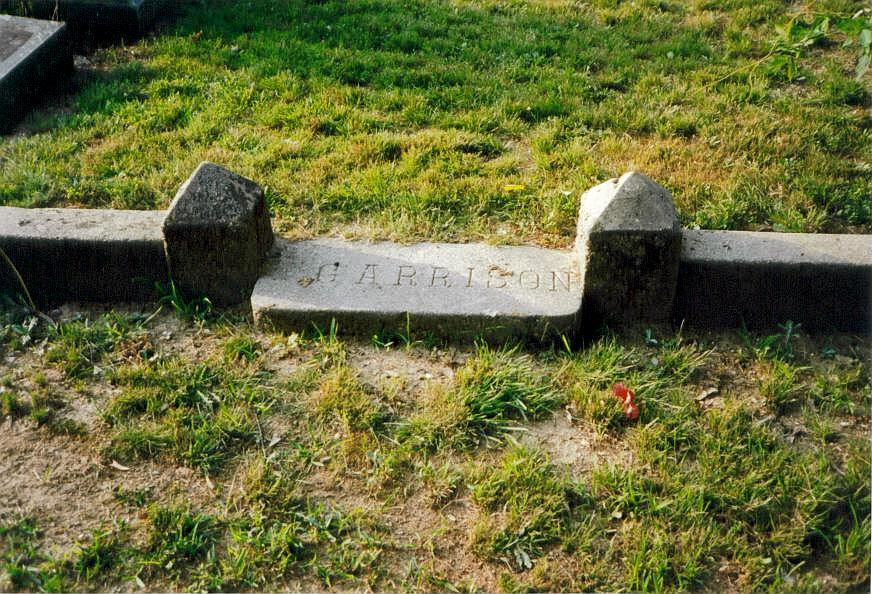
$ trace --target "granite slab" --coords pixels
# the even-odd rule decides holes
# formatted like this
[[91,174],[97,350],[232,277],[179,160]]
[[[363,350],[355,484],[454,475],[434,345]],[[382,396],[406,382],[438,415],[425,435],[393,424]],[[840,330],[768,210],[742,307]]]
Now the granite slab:
[[581,281],[575,253],[529,247],[497,247],[488,245],[423,243],[410,245],[324,240],[293,242],[277,240],[274,255],[265,273],[255,285],[251,300],[255,320],[263,326],[286,331],[312,330],[313,324],[325,329],[334,318],[343,332],[372,335],[379,332],[404,331],[430,333],[448,339],[485,338],[492,341],[512,338],[546,340],[575,333],[581,301]]
[[0,14],[0,133],[8,132],[24,114],[30,106],[39,101],[42,95],[53,90],[72,68],[72,53],[67,42],[65,25],[61,23]]

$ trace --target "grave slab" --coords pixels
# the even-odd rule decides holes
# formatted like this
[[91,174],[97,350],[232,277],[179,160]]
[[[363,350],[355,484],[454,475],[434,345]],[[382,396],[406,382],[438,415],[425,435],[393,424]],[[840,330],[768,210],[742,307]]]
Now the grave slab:
[[72,54],[68,45],[65,24],[7,15],[0,15],[0,133],[7,133],[34,102],[38,102],[42,94],[53,89],[72,70]]
[[[23,0],[25,14],[40,18],[61,20],[67,23],[75,36],[95,34],[104,36],[136,38],[146,32],[152,25],[161,9],[167,4],[166,0]],[[0,0],[0,10],[18,12],[22,10],[22,0]]]
[[334,318],[343,332],[368,335],[383,331],[406,331],[430,333],[449,339],[485,338],[493,341],[514,338],[545,340],[574,333],[581,304],[581,279],[574,253],[527,247],[500,247],[472,244],[422,244],[404,245],[326,240],[294,242],[278,241],[270,266],[254,287],[251,301],[255,319],[260,325],[286,331],[312,330],[312,323],[326,329]]
[[826,332],[831,330],[869,332],[872,315],[872,235],[768,233],[727,231],[684,230],[676,299],[676,319],[695,326],[714,328],[747,326],[756,329],[774,330],[776,325],[790,320],[802,324],[805,330]]
[[[168,276],[161,226],[166,211],[139,211],[72,209],[32,209],[0,207],[0,246],[13,262],[35,300],[45,304],[55,304],[67,301],[139,301],[154,298],[156,282],[166,283]],[[20,285],[4,262],[0,262],[0,291],[15,294],[20,292]]]

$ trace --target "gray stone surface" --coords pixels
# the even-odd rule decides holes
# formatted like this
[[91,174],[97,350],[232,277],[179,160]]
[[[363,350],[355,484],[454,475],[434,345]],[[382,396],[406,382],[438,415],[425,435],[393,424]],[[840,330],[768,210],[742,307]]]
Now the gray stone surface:
[[[24,0],[26,14],[40,18],[51,18],[67,22],[76,36],[89,34],[108,35],[115,37],[134,37],[143,34],[153,23],[160,10],[170,3],[165,0]],[[21,12],[22,0],[0,0],[0,11]]]
[[404,331],[407,323],[414,333],[430,332],[449,339],[469,339],[479,336],[495,341],[509,338],[550,339],[560,334],[572,335],[577,325],[577,316],[581,303],[581,284],[573,253],[526,247],[498,247],[468,244],[396,244],[317,240],[297,242],[279,241],[276,259],[255,286],[251,301],[256,322],[283,330],[311,330],[313,323],[326,328],[334,318],[342,331],[368,335],[381,331]]
[[0,134],[9,131],[31,105],[38,101],[42,94],[56,86],[72,69],[72,54],[67,42],[65,26],[59,23],[5,15],[0,15]]
[[661,322],[671,319],[680,252],[681,232],[670,193],[641,173],[631,172],[596,186],[583,195],[580,209],[576,246],[583,275],[584,304],[581,310],[585,327],[595,327],[604,322],[608,324],[630,324],[638,322]]
[[749,328],[774,330],[777,324],[790,320],[801,323],[805,329],[813,331],[839,330],[869,332],[872,307],[872,235],[828,235],[684,230],[676,306],[676,318],[693,325],[712,328],[723,327],[740,327],[744,322]]
[[163,225],[167,257],[171,274],[179,290],[188,297],[206,296],[216,305],[230,305],[245,301],[249,296],[273,241],[269,214],[261,188],[254,182],[212,163],[203,162],[178,191]]
[[[53,304],[68,301],[137,301],[154,297],[156,282],[166,282],[168,277],[160,227],[166,212],[59,209],[29,209],[0,207],[0,245],[16,266],[34,299],[44,304]],[[13,294],[20,293],[20,285],[4,262],[0,262],[0,291]]]

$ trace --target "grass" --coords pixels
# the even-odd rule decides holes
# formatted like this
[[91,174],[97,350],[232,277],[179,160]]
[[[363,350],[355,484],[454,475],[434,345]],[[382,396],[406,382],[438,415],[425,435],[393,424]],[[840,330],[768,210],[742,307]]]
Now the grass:
[[518,421],[541,419],[561,402],[561,396],[545,378],[538,379],[533,359],[510,348],[496,350],[481,344],[474,354],[458,372],[453,385],[446,389],[436,385],[423,410],[399,426],[399,437],[413,449],[434,450],[446,446],[458,448],[474,447],[482,440],[498,442],[504,435],[518,428]]
[[[107,373],[72,377],[48,355],[56,345],[68,349],[70,332],[54,332],[10,352],[41,371],[3,376],[3,416],[33,423],[24,431],[45,431],[30,414],[32,388],[53,390],[54,418],[62,423],[82,393],[105,394],[75,445],[131,469],[102,477],[112,495],[104,520],[59,552],[41,535],[45,515],[3,516],[0,522],[0,582],[25,590],[95,590],[142,583],[153,589],[240,590],[320,588],[392,590],[611,591],[681,592],[702,588],[771,591],[837,591],[868,586],[870,481],[868,345],[848,337],[807,338],[797,326],[784,325],[770,335],[698,335],[607,336],[576,352],[476,345],[449,374],[418,385],[379,377],[369,366],[400,357],[405,367],[450,356],[412,339],[395,347],[347,343],[338,329],[291,337],[256,334],[248,325],[182,319],[177,343],[161,344],[168,314],[151,317],[135,328],[136,344],[154,345],[150,356],[122,355],[127,333],[110,349],[96,349]],[[145,460],[162,474],[187,467],[211,485],[206,491],[167,492],[139,476]],[[640,418],[630,421],[609,389],[618,380],[635,389]],[[85,316],[68,321],[80,336],[104,327],[107,318]],[[172,353],[188,334],[206,343],[184,358]],[[69,437],[52,431],[42,437],[63,448]],[[571,455],[581,438],[587,447]]]
[[644,2],[632,7],[610,1],[513,3],[500,1],[318,2],[255,0],[242,12],[234,2],[189,2],[176,22],[156,37],[129,46],[96,50],[63,107],[46,106],[25,120],[21,134],[0,139],[0,203],[25,206],[81,206],[150,209],[166,207],[177,188],[202,158],[214,160],[261,182],[283,233],[295,236],[332,234],[402,239],[498,241],[564,245],[572,240],[579,192],[631,168],[641,169],[673,191],[683,224],[707,228],[752,229],[767,227],[789,231],[870,231],[869,202],[869,77],[854,80],[863,27],[869,27],[862,1],[820,0],[799,4],[776,2]]
[[271,407],[273,398],[258,373],[234,374],[211,362],[191,365],[179,360],[165,360],[124,368],[113,379],[126,389],[109,403],[104,416],[113,430],[111,442],[104,453],[107,458],[123,461],[146,459],[166,454],[185,464],[208,473],[219,469],[230,452],[263,439],[257,418]]
[[[765,334],[607,336],[575,352],[482,344],[460,352],[409,332],[374,336],[371,345],[346,342],[337,324],[300,335],[264,335],[201,300],[185,301],[171,284],[160,292],[166,313],[68,316],[54,324],[9,299],[0,306],[0,416],[3,444],[30,440],[96,463],[85,472],[47,474],[24,490],[30,495],[61,481],[77,508],[99,511],[72,522],[55,499],[22,515],[0,509],[0,590],[131,590],[644,591],[847,591],[868,589],[870,560],[869,344],[845,335],[811,339],[789,321]],[[0,205],[162,209],[201,159],[215,160],[262,183],[282,234],[569,245],[581,191],[634,167],[649,174],[672,190],[683,225],[708,228],[870,232],[869,78],[855,73],[870,15],[861,3],[848,0],[688,2],[393,0],[359,2],[274,0],[190,2],[175,23],[139,43],[93,50],[71,95],[38,108],[12,136],[0,138]],[[631,421],[610,391],[618,380],[634,389],[640,417]],[[151,472],[185,488],[167,489]]]

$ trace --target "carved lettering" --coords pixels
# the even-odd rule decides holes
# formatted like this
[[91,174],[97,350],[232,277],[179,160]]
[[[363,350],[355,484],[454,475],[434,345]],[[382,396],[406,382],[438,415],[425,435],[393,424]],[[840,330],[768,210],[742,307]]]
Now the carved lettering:
[[558,291],[558,284],[567,292],[571,290],[572,280],[572,273],[569,271],[551,271],[551,285],[550,292],[554,292]]
[[378,265],[374,264],[366,264],[365,268],[359,279],[356,283],[357,285],[364,284],[364,281],[368,279],[370,284],[376,285],[377,283],[375,276],[376,269]]
[[487,288],[505,288],[507,285],[506,277],[512,276],[512,273],[498,266],[491,266],[488,273]]
[[316,275],[315,280],[317,282],[324,280],[331,283],[336,281],[338,270],[340,266],[340,262],[336,262],[328,264],[324,264],[320,266]]
[[430,284],[430,288],[436,285],[437,280],[439,280],[441,286],[446,287],[451,287],[452,285],[449,279],[449,272],[447,268],[442,267],[438,266],[434,266],[432,271],[432,275]]
[[468,276],[466,286],[467,288],[472,287],[472,282],[474,269],[473,267],[469,267],[467,268],[468,272]]
[[522,288],[533,290],[538,289],[540,285],[540,277],[538,273],[532,270],[525,270],[519,273],[519,283]]
[[417,272],[414,266],[406,265],[400,265],[398,268],[397,282],[396,280],[395,286],[401,286],[403,279],[407,279],[409,286],[416,286],[417,284],[415,277]]

